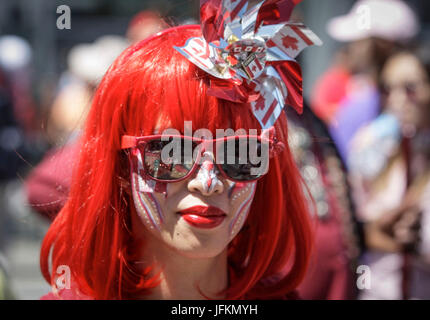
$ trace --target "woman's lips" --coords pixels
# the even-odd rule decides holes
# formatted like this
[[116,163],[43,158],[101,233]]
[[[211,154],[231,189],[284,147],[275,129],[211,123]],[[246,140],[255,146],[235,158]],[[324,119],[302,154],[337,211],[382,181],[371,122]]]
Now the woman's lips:
[[188,208],[181,211],[179,213],[184,220],[191,225],[195,227],[206,229],[214,228],[221,224],[224,220],[226,216],[226,213],[219,209],[215,207],[209,206],[195,206]]

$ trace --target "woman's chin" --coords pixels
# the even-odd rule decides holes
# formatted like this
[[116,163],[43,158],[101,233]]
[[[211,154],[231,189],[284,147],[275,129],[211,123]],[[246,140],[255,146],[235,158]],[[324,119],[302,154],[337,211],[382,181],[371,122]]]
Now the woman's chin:
[[176,238],[170,239],[163,239],[165,244],[171,249],[180,255],[192,259],[206,259],[213,258],[217,256],[222,253],[226,249],[228,244],[227,241],[222,241],[209,236],[201,237],[198,235],[188,235],[186,239],[177,239],[181,237],[178,233]]

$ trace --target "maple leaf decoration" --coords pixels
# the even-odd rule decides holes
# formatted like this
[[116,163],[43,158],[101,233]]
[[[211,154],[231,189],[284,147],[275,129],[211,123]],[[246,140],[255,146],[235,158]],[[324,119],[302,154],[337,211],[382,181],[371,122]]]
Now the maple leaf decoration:
[[255,106],[253,107],[255,107],[255,111],[262,110],[265,108],[265,101],[264,99],[260,97],[256,102]]
[[298,42],[299,41],[295,38],[288,35],[284,37],[282,41],[285,48],[290,48],[295,51],[298,50],[298,45],[297,47]]

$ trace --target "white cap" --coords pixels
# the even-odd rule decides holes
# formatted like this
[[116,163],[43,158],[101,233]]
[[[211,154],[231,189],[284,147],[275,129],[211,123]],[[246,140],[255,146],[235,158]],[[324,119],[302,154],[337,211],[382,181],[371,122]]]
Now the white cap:
[[18,69],[25,67],[30,63],[32,56],[32,50],[28,42],[24,39],[20,37],[12,35],[9,35],[0,37],[0,67],[4,69],[5,71],[12,72]]
[[336,17],[330,20],[327,25],[327,31],[330,36],[336,40],[343,42],[349,42],[359,40],[370,37],[376,37],[388,40],[401,42],[409,40],[418,34],[419,24],[417,17],[410,7],[401,0],[358,0],[347,15]]
[[87,44],[80,44],[73,47],[68,55],[68,65],[69,69],[72,73],[80,78],[80,79],[93,84],[97,84],[114,61],[129,44],[123,37],[111,35],[102,36],[93,43]]

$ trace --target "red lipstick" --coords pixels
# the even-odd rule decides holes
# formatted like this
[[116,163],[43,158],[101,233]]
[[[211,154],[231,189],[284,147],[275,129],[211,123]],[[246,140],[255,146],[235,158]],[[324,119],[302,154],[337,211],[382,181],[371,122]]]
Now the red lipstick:
[[179,213],[186,222],[195,227],[206,229],[214,228],[221,224],[224,220],[226,216],[226,213],[219,209],[215,207],[211,206],[195,206],[188,208],[181,211]]

